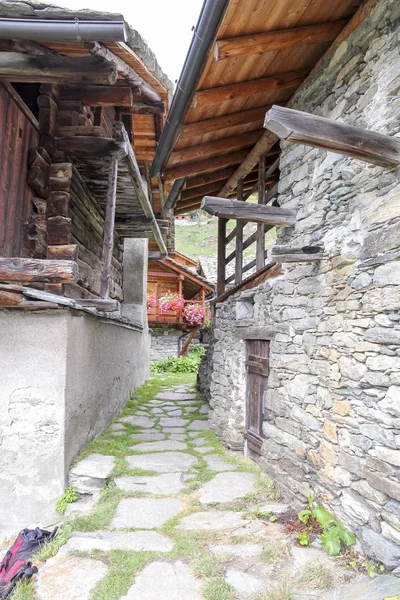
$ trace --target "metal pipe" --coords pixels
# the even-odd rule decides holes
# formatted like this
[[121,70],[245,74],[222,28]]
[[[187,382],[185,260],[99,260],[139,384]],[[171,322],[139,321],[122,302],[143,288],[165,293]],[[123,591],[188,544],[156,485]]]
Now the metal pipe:
[[179,128],[183,120],[188,105],[200,76],[202,68],[206,61],[207,56],[217,32],[220,23],[229,0],[205,0],[192,40],[174,95],[171,106],[150,171],[150,177],[157,177],[163,170],[177,136]]
[[72,20],[57,20],[6,18],[0,18],[0,39],[23,39],[37,41],[75,41],[73,40],[107,42],[120,41],[127,42],[127,36],[126,25],[124,21],[86,21],[76,18]]
[[173,209],[176,203],[178,197],[181,192],[184,185],[186,181],[186,178],[180,178],[175,180],[173,185],[170,191],[170,193],[165,203],[164,207],[167,211]]

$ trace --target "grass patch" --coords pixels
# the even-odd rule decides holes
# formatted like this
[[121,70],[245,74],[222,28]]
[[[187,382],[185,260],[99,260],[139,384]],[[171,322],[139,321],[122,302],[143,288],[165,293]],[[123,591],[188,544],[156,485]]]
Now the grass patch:
[[102,555],[91,555],[95,558],[102,558],[107,563],[109,568],[107,576],[97,584],[92,595],[92,600],[118,600],[121,596],[126,595],[133,583],[135,575],[156,555],[154,552],[134,552],[115,550]]
[[34,583],[32,580],[27,582],[19,582],[16,587],[14,592],[12,595],[12,600],[37,600],[37,596],[35,590]]
[[272,586],[266,591],[260,594],[256,594],[251,596],[248,600],[290,600],[293,593],[293,589],[291,583],[284,582],[286,583],[280,583]]
[[333,577],[331,571],[318,560],[314,560],[306,563],[302,570],[299,578],[297,578],[296,586],[305,589],[320,590],[332,587],[334,583]]
[[204,600],[234,600],[235,598],[234,592],[232,587],[221,578],[215,578],[217,579],[212,579],[205,582],[202,589],[203,595]]
[[268,546],[261,552],[260,558],[264,563],[269,564],[276,564],[285,560],[289,557],[289,551],[288,546],[286,542],[282,540],[273,545]]

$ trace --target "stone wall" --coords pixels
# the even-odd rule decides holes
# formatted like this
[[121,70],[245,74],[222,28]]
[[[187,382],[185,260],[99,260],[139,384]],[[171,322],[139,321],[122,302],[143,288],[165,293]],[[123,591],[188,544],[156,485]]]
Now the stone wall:
[[84,313],[60,309],[36,314],[17,311],[0,312],[1,343],[0,348],[0,539],[14,534],[20,529],[34,523],[44,526],[57,521],[55,502],[64,490],[71,461],[89,441],[99,435],[126,402],[132,390],[143,383],[148,376],[149,356],[149,334],[122,321],[90,316]]
[[[171,358],[175,358],[179,356],[179,353],[191,332],[186,333],[181,330],[169,328],[151,328],[151,350],[150,357],[151,361],[156,361]],[[198,344],[198,339],[193,339],[190,345],[191,348]]]
[[[236,447],[242,445],[245,419],[245,344],[235,339],[235,330],[246,325],[267,325],[274,330],[275,336],[270,345],[270,374],[265,401],[264,442],[260,462],[285,493],[300,499],[312,494],[356,533],[363,551],[392,569],[399,564],[400,542],[400,195],[399,170],[387,170],[321,150],[283,143],[280,164],[279,205],[296,210],[298,220],[294,227],[279,230],[277,243],[296,246],[314,243],[324,246],[330,258],[319,263],[283,264],[283,274],[253,290],[236,295],[217,307],[214,322],[214,337],[208,349],[209,363],[203,366],[203,377],[210,380],[209,394],[214,428],[227,444]],[[399,135],[400,56],[399,52],[400,12],[398,3],[381,0],[368,18],[337,50],[327,65],[298,96],[293,108],[305,111],[390,135]]]

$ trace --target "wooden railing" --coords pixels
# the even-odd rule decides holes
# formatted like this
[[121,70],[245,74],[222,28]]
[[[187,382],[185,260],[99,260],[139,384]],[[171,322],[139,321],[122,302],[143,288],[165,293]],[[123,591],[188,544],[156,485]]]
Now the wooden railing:
[[[233,282],[238,285],[242,282],[244,274],[255,267],[257,271],[264,267],[267,254],[265,247],[265,234],[276,225],[257,224],[257,230],[244,240],[244,234],[245,221],[237,220],[234,228],[227,236],[227,227],[228,219],[218,217],[218,248],[217,271],[217,296],[223,294],[227,285]],[[237,200],[245,201],[258,190],[258,204],[267,204],[273,202],[278,192],[278,184],[275,177],[271,179],[279,167],[279,157],[266,171],[265,156],[262,156],[259,161],[258,180],[245,194],[243,179],[238,180],[237,187]],[[256,258],[244,266],[244,250],[256,244]],[[226,277],[226,266],[235,260],[235,272],[230,277]],[[235,239],[235,249],[227,255],[228,245]],[[266,192],[266,184],[267,180],[272,183],[272,187]]]
[[[157,300],[157,305],[148,315],[148,323],[173,324],[185,324],[192,327],[195,325],[192,325],[186,321],[183,315],[183,311],[168,311],[167,313],[159,311],[158,302]],[[185,304],[196,304],[203,305],[205,301],[201,300],[185,300]]]

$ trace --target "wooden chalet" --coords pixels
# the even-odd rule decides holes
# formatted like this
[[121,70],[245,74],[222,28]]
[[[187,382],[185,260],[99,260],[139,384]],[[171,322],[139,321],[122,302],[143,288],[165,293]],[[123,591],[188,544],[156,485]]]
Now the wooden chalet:
[[149,262],[148,269],[148,295],[156,297],[157,304],[148,314],[149,327],[165,327],[186,330],[192,329],[197,326],[190,325],[179,312],[162,313],[158,306],[159,298],[169,291],[176,292],[183,296],[187,303],[204,305],[206,298],[212,294],[214,287],[198,272],[198,263],[177,251],[171,251],[167,258]]
[[154,57],[138,34],[131,30],[120,15],[106,15],[85,11],[78,13],[42,5],[35,11],[22,3],[0,2],[0,167],[2,184],[0,190],[0,307],[33,309],[55,307],[71,302],[70,306],[112,311],[118,310],[123,300],[123,240],[127,238],[149,238],[149,248],[166,257],[167,221],[162,219],[161,192],[158,178],[150,181],[148,167],[153,158],[168,108],[170,83],[155,63]]
[[[223,294],[228,283],[240,284],[250,268],[263,269],[266,260],[265,233],[273,226],[289,226],[294,223],[295,215],[276,206],[279,180],[279,136],[273,128],[264,129],[265,114],[273,106],[290,107],[297,94],[311,83],[316,72],[329,61],[335,51],[366,17],[377,1],[334,0],[328,3],[323,0],[304,1],[282,0],[262,1],[221,0],[205,2],[186,61],[163,135],[160,141],[151,170],[152,175],[163,173],[168,194],[165,205],[177,215],[200,208],[205,196],[235,200],[230,203],[218,199],[206,202],[202,207],[219,217],[218,272],[217,295]],[[256,260],[243,265],[243,250],[256,243]],[[265,209],[254,205],[240,206],[253,194],[257,194],[259,205],[273,205],[266,214]],[[246,239],[244,227],[247,221],[258,221],[257,231]],[[231,218],[238,220],[236,227],[227,236],[226,221]],[[226,265],[235,261],[235,276],[226,277]],[[253,217],[255,211],[265,212],[260,221]],[[226,245],[235,243],[235,251],[227,253]],[[219,201],[219,207],[230,207],[228,211],[218,211],[216,205]],[[319,147],[327,148],[321,140]]]

